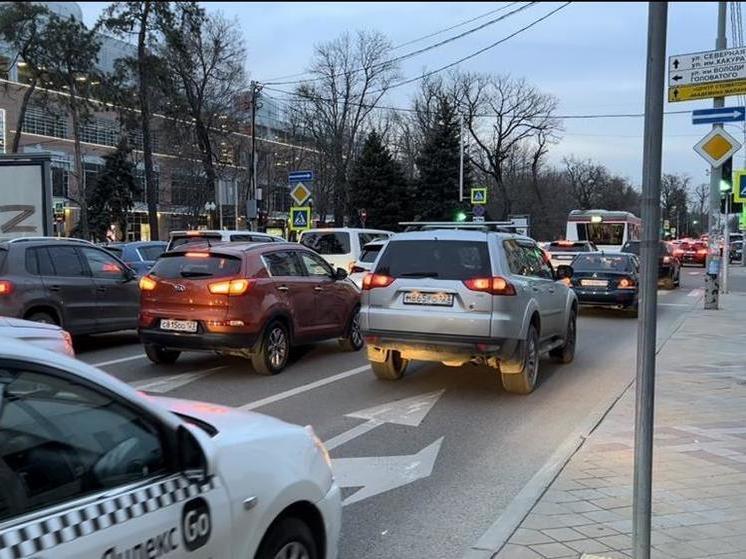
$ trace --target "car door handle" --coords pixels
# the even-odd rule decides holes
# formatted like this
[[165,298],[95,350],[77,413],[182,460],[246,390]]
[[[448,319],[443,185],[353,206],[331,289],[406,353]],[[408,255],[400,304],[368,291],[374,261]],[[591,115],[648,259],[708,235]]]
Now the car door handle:
[[100,293],[103,293],[107,291],[107,288],[103,286],[98,286],[100,287],[97,287],[96,291]]
[[321,292],[325,290],[321,287],[317,286],[315,288],[314,286],[314,291],[319,292]]
[[549,287],[548,290],[548,292],[552,294],[555,293],[555,288],[553,287]]
[[283,285],[277,287],[277,290],[283,292],[288,292],[289,290],[289,288],[287,286]]
[[48,287],[49,291],[57,292],[61,291],[61,286],[57,285],[52,285]]

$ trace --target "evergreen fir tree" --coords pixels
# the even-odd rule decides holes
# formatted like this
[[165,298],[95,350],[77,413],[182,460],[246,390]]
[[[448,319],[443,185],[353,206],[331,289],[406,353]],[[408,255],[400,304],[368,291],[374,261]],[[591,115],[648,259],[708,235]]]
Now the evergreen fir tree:
[[115,151],[102,157],[105,161],[104,167],[93,185],[89,186],[87,194],[90,228],[95,237],[100,240],[105,240],[107,232],[112,224],[116,224],[124,237],[126,236],[127,216],[134,204],[134,197],[139,194],[139,188],[135,176],[135,165],[130,159],[130,149],[123,138]]
[[399,163],[394,160],[387,146],[383,144],[381,136],[373,130],[366,139],[360,156],[355,163],[350,176],[350,199],[353,209],[358,212],[363,209],[367,212],[366,227],[390,230],[398,230],[398,222],[411,217],[406,202],[406,179]]

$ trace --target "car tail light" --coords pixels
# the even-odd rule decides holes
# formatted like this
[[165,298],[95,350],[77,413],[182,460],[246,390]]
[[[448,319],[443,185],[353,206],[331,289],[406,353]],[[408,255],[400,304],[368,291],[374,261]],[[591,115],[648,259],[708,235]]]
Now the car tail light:
[[675,256],[680,256],[684,254],[684,251],[680,249],[677,249],[673,251]]
[[489,293],[493,295],[498,295],[511,296],[516,295],[515,287],[505,279],[499,276],[487,278],[475,278],[462,281],[469,290]]
[[206,258],[210,256],[210,253],[206,252],[188,252],[184,255],[189,258]]
[[13,283],[7,280],[0,280],[0,296],[4,295],[8,295],[12,293],[13,291]]
[[236,279],[232,280],[211,283],[207,286],[211,294],[220,294],[232,296],[236,296],[244,294],[250,288],[250,282],[246,279]]
[[63,340],[64,350],[67,355],[71,357],[75,357],[75,353],[74,348],[72,337],[67,331],[63,330],[61,333]]
[[637,286],[636,285],[634,280],[630,278],[623,278],[619,281],[618,286],[621,289],[633,289]]
[[369,273],[364,277],[363,282],[363,290],[370,290],[376,288],[380,288],[387,287],[392,284],[395,278],[389,276],[378,274],[373,274]]
[[365,269],[361,267],[357,266],[352,266],[350,273],[360,273],[365,271]]
[[707,250],[706,248],[702,248],[697,250],[697,253],[701,255],[706,255],[708,251]]
[[155,289],[157,285],[157,281],[149,276],[143,276],[139,282],[139,286],[140,290],[145,291],[150,291]]
[[662,262],[666,264],[671,263],[672,260],[670,256],[664,256],[662,260]]

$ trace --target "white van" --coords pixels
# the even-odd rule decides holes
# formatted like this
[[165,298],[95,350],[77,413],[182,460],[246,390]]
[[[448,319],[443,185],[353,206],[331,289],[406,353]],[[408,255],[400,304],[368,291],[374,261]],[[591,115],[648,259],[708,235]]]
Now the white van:
[[381,239],[387,239],[392,236],[393,232],[381,230],[349,228],[327,228],[323,229],[311,229],[303,232],[300,237],[299,242],[305,246],[311,248],[321,255],[335,268],[342,268],[349,273],[360,255],[363,246],[374,240]]
[[175,231],[171,232],[169,242],[166,250],[169,251],[180,246],[193,243],[220,242],[286,242],[285,239],[259,232],[244,230],[190,230],[188,231]]

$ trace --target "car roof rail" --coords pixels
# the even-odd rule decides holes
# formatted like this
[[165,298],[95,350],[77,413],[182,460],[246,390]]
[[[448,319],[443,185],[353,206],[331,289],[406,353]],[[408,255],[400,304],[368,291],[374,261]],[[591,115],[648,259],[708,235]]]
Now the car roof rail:
[[84,244],[91,246],[96,246],[95,243],[83,239],[68,237],[40,236],[36,236],[32,237],[20,237],[7,240],[6,242],[10,244],[15,244],[25,242],[52,241],[61,241]]

